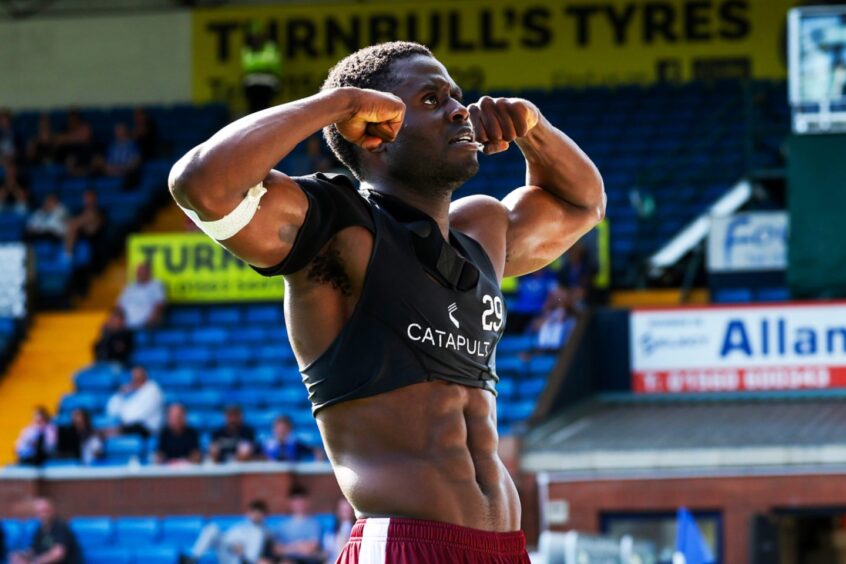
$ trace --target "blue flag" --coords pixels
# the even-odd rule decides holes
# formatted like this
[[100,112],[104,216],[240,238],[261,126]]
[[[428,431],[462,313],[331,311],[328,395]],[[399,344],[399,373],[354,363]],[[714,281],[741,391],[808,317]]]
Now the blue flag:
[[680,555],[684,557],[683,564],[714,564],[714,559],[691,513],[686,508],[682,507],[678,509],[677,518],[676,541],[676,556]]

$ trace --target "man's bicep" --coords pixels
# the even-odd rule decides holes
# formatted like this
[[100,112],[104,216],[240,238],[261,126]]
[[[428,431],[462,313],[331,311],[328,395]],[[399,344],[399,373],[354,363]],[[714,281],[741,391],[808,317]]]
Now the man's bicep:
[[287,256],[293,245],[300,227],[304,222],[308,208],[308,199],[299,185],[292,178],[272,170],[263,183],[267,191],[262,197],[253,217],[242,229],[231,238],[219,242],[233,254],[251,265],[264,268],[274,266],[282,262]]
[[518,276],[530,273],[545,267],[559,257],[594,226],[595,221],[589,210],[584,210],[565,202],[537,186],[524,186],[512,192],[502,202],[508,210],[508,230],[506,238],[506,251],[505,276]]

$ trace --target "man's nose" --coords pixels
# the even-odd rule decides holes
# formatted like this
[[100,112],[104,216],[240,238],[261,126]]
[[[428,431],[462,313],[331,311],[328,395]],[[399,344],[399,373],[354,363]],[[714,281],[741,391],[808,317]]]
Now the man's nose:
[[469,112],[467,108],[461,103],[455,100],[452,100],[453,107],[450,111],[449,117],[450,121],[462,123],[469,120]]

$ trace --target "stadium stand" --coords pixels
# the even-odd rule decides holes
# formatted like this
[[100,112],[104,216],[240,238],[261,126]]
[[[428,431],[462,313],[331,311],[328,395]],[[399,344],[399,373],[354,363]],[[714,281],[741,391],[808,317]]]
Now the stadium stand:
[[[174,307],[161,327],[137,332],[133,362],[147,367],[150,377],[163,388],[168,402],[179,402],[187,407],[189,423],[203,434],[202,444],[208,444],[210,432],[222,424],[222,409],[233,403],[242,407],[246,423],[256,428],[260,436],[268,436],[273,419],[280,414],[291,416],[298,436],[309,445],[320,446],[320,437],[287,339],[281,304]],[[536,402],[556,361],[555,355],[545,354],[524,360],[520,355],[531,347],[532,339],[525,335],[506,335],[499,350],[499,429],[504,434],[516,429],[532,414]],[[96,427],[105,428],[113,424],[104,413],[105,405],[111,393],[129,377],[125,371],[108,364],[96,364],[75,373],[75,391],[62,399],[56,420],[60,424],[68,423],[72,409],[79,408],[90,410]],[[125,464],[132,460],[143,462],[154,449],[154,441],[123,436],[107,439],[105,465]],[[47,464],[67,465],[67,461],[55,461]]]
[[[180,515],[163,517],[147,516],[108,517],[102,516],[72,518],[68,521],[82,548],[86,564],[177,564],[180,554],[187,554],[205,524],[214,523],[224,528],[243,519],[241,515]],[[10,551],[23,550],[28,546],[37,526],[37,520],[2,519],[0,523],[5,533],[7,547]],[[334,530],[336,517],[332,514],[316,514],[324,533]],[[268,528],[274,532],[290,515],[270,515],[266,521]],[[200,562],[204,564],[214,564],[218,559],[210,552]]]
[[[157,126],[159,139],[155,157],[143,162],[135,186],[125,187],[122,178],[113,176],[70,176],[64,164],[50,163],[27,167],[22,172],[29,185],[30,209],[36,209],[48,194],[58,194],[63,205],[72,213],[80,211],[83,191],[93,189],[106,216],[106,231],[102,248],[94,249],[87,240],[78,241],[71,259],[65,255],[60,241],[37,241],[32,246],[36,268],[37,296],[47,305],[65,306],[73,283],[79,283],[83,289],[89,270],[102,267],[106,259],[121,251],[127,234],[139,228],[166,199],[166,178],[172,162],[191,147],[221,127],[228,118],[228,111],[222,104],[200,107],[181,105],[171,107],[153,106],[144,109]],[[91,127],[95,141],[102,146],[117,123],[131,123],[133,110],[129,108],[93,109],[80,109],[80,114]],[[0,211],[0,242],[23,240],[27,215],[17,210]],[[41,113],[33,112],[20,112],[13,116],[14,131],[22,140],[35,137]],[[65,112],[50,112],[51,124],[61,126],[65,120]]]

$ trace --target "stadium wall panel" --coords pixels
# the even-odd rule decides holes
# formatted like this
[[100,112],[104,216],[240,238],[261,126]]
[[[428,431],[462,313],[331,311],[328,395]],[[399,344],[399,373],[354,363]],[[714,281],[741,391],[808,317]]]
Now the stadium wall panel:
[[173,11],[168,13],[101,17],[42,19],[0,22],[0,98],[2,106],[14,109],[75,106],[122,105],[186,102],[191,100],[191,23],[189,11]]

